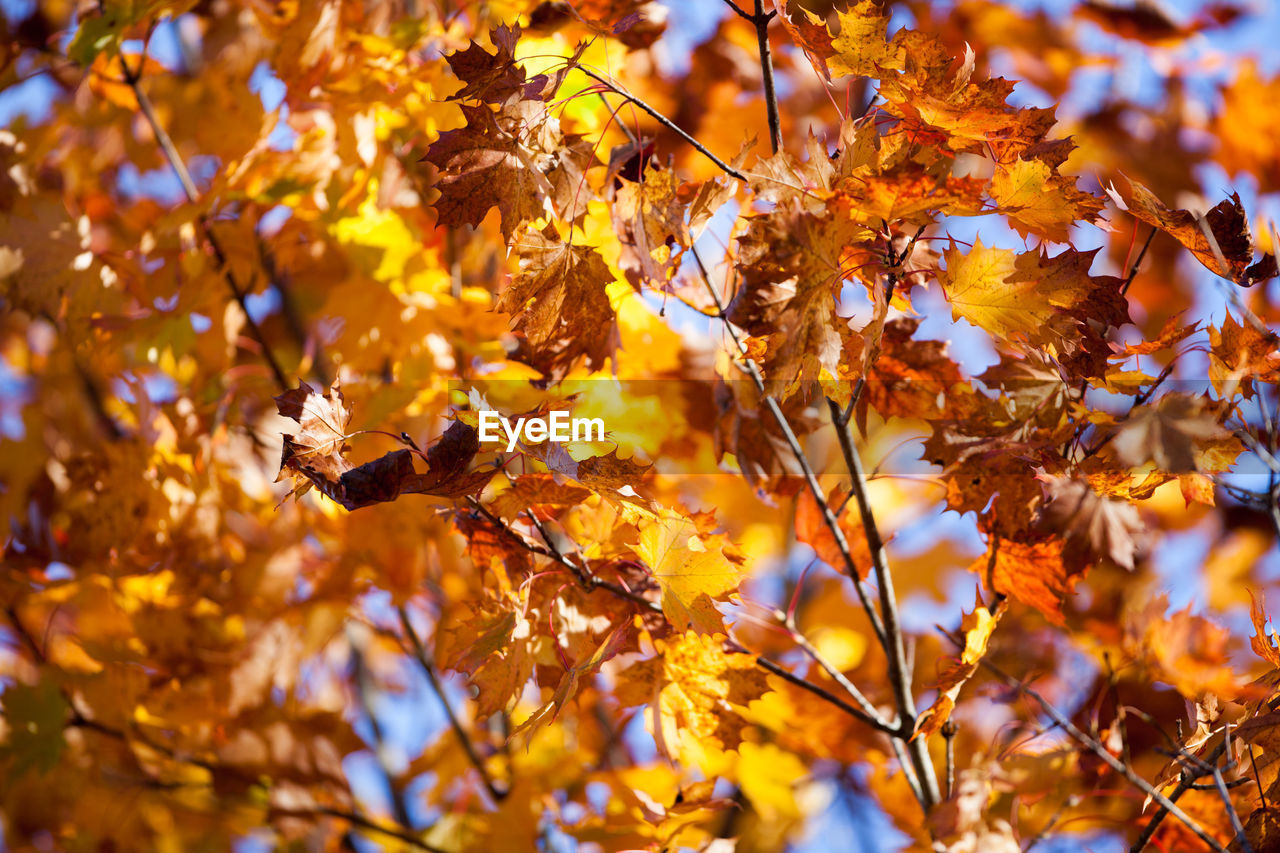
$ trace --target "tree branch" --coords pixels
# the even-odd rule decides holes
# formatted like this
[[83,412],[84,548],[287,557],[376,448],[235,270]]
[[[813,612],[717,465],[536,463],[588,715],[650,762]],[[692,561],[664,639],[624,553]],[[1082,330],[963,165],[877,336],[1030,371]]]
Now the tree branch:
[[763,0],[754,0],[755,15],[748,17],[756,31],[762,74],[764,94],[766,105],[772,150],[776,155],[782,144],[780,117],[776,93],[773,68],[767,30],[772,19],[776,13],[764,13]]
[[879,593],[880,609],[889,643],[884,647],[888,657],[890,682],[894,692],[903,731],[910,731],[908,746],[929,806],[936,804],[940,798],[936,773],[929,755],[926,739],[913,737],[916,720],[916,710],[911,686],[912,674],[907,662],[896,597],[886,547],[880,533],[868,498],[865,472],[848,426],[836,401],[828,399],[828,407],[850,477],[854,496],[870,550]]
[[500,803],[508,794],[510,790],[497,787],[484,762],[477,752],[471,739],[463,727],[445,693],[434,666],[420,638],[412,625],[404,605],[400,605],[397,610],[400,623],[405,635],[409,640],[415,657],[440,701],[452,730],[469,761],[479,774],[485,787],[495,802]]
[[[1135,772],[1132,768],[1120,761],[1102,744],[1075,726],[1066,716],[1034,689],[1027,686],[984,657],[979,663],[1011,688],[1037,702],[1049,718],[1075,741],[1088,750],[1180,821],[1215,853],[1227,853],[1226,849],[1189,815]],[[962,648],[964,644],[959,638],[944,632],[953,643]]]
[[[133,93],[141,111],[151,128],[159,146],[180,184],[189,203],[196,204],[199,199],[199,192],[179,152],[155,112],[149,98],[140,86],[141,70],[145,63],[145,52],[136,70],[130,69],[122,51],[119,55],[125,81]],[[244,314],[247,328],[262,350],[261,354],[282,391],[290,390],[290,383],[261,329],[248,310],[245,291],[239,284],[229,266],[226,255],[213,232],[205,215],[200,213],[196,219],[223,274],[224,279],[232,295]]]

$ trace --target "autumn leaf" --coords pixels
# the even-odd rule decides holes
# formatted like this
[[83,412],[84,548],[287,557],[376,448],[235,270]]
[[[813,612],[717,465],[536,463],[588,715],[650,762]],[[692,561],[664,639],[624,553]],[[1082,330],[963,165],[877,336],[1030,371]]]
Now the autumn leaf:
[[641,524],[638,544],[632,547],[636,554],[649,568],[662,590],[661,604],[664,612],[675,628],[682,631],[691,628],[703,633],[723,631],[722,618],[712,601],[737,590],[743,574],[738,558],[725,552],[717,537],[702,537],[694,521],[669,511]]
[[528,233],[520,245],[522,269],[498,300],[498,308],[514,315],[514,327],[523,334],[527,349],[520,352],[520,358],[548,375],[563,375],[579,358],[585,358],[589,366],[598,367],[609,357],[616,345],[615,316],[605,289],[613,277],[598,252],[588,247],[562,242],[558,238]]
[[1045,487],[1046,501],[1039,520],[1043,529],[1053,532],[1064,539],[1063,556],[1065,561],[1078,571],[1100,558],[1108,558],[1118,566],[1131,571],[1135,568],[1135,559],[1145,527],[1135,506],[1129,503],[1100,495],[1084,479],[1046,478]]
[[1008,164],[997,164],[991,186],[991,194],[1001,212],[1007,215],[1013,228],[1025,237],[1031,234],[1058,242],[1070,242],[1067,226],[1078,222],[1093,222],[1104,205],[1101,200],[1076,188],[1074,179],[1055,174],[1048,164],[1040,160],[1017,159]]
[[966,254],[953,247],[944,252],[947,265],[939,280],[957,318],[961,317],[992,334],[997,340],[1052,347],[1060,354],[1076,353],[1087,338],[1086,320],[1118,327],[1129,317],[1115,279],[1088,275],[1095,251],[1081,253],[1070,249],[1050,258],[1045,252],[1030,252],[1017,255],[1009,250],[984,247],[980,238]]
[[443,132],[425,156],[440,171],[436,186],[441,195],[434,205],[440,225],[478,225],[493,207],[499,208],[503,235],[508,239],[521,224],[556,215],[572,222],[584,212],[589,193],[584,192],[585,171],[597,163],[591,149],[579,137],[561,135],[557,121],[540,100],[521,100],[507,105],[497,112],[487,105],[460,105],[467,125],[459,129]]
[[769,690],[765,673],[758,668],[751,655],[724,651],[722,638],[688,631],[676,634],[660,648],[660,656],[637,662],[619,674],[618,699],[628,705],[648,704],[653,714],[652,725],[659,748],[667,755],[678,756],[700,741],[725,749],[735,750],[742,742],[747,724],[743,714],[746,707]]
[[1000,598],[993,611],[982,602],[980,590],[973,611],[963,617],[959,631],[964,639],[964,646],[960,656],[939,678],[937,685],[938,694],[932,706],[924,711],[917,719],[914,737],[927,738],[937,733],[950,718],[961,690],[977,671],[980,662],[986,654],[988,645],[995,628],[1007,609],[1007,601]]
[[1229,699],[1235,698],[1243,688],[1228,664],[1228,633],[1224,628],[1201,616],[1193,614],[1190,607],[1167,615],[1168,599],[1164,595],[1155,597],[1144,607],[1130,615],[1127,630],[1129,640],[1153,670],[1153,676],[1168,683],[1186,697],[1193,699],[1207,692]]
[[1176,474],[1198,471],[1204,447],[1225,434],[1211,403],[1204,399],[1185,394],[1170,393],[1153,405],[1144,405],[1132,412],[1118,431],[1112,445],[1118,459],[1125,465],[1136,466],[1151,462],[1160,470]]
[[852,75],[874,77],[881,76],[880,69],[896,67],[901,60],[901,53],[886,41],[889,17],[883,14],[874,0],[860,0],[846,12],[836,14],[839,25],[838,33],[830,40],[831,56],[826,59],[831,73],[837,76]]
[[1209,328],[1210,353],[1209,377],[1219,395],[1232,391],[1229,383],[1239,383],[1242,395],[1247,398],[1253,395],[1256,382],[1275,382],[1280,376],[1280,339],[1273,333],[1263,333],[1249,323],[1240,323],[1228,312],[1220,328]]
[[1140,182],[1128,179],[1129,193],[1125,195],[1113,188],[1108,192],[1119,207],[1141,220],[1167,233],[1188,249],[1209,270],[1246,288],[1277,275],[1276,262],[1272,254],[1252,265],[1254,250],[1247,219],[1238,194],[1224,200],[1200,217],[1187,210],[1168,208]]
[[281,415],[295,420],[301,428],[298,434],[284,434],[281,463],[277,481],[289,475],[295,483],[291,496],[298,497],[314,486],[332,500],[351,510],[377,503],[393,501],[402,494],[424,494],[456,498],[477,491],[492,477],[493,470],[468,471],[469,465],[479,449],[478,435],[473,428],[455,421],[436,444],[425,454],[429,472],[418,474],[413,463],[413,451],[406,449],[397,450],[355,467],[344,457],[348,450],[346,429],[351,416],[337,384],[320,394],[304,382],[299,387],[275,397]]
[[1063,541],[1054,539],[1024,542],[993,537],[988,553],[973,562],[968,570],[987,580],[994,591],[1035,608],[1050,622],[1059,625],[1063,624],[1062,603],[1083,576],[1083,569],[1068,566],[1064,560]]
[[783,27],[795,43],[804,53],[816,72],[825,80],[831,80],[831,72],[826,62],[836,53],[836,46],[827,25],[821,18],[805,8],[798,7],[795,14],[788,13],[787,0],[774,0],[774,8]]
[[[797,497],[795,516],[796,539],[811,546],[825,563],[838,571],[845,571],[844,558],[830,529],[826,524],[816,501],[808,490],[802,490]],[[846,500],[849,496],[847,489],[838,488],[828,499],[828,505],[836,515],[840,527],[850,547],[850,552],[860,577],[865,578],[870,571],[872,564],[872,557],[858,514],[856,503]]]

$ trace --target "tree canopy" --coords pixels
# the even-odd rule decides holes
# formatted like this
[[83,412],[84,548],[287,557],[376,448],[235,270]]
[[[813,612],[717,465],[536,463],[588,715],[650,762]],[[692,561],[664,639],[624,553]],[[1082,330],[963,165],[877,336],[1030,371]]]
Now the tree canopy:
[[632,0],[97,0],[0,3],[0,513],[6,521],[0,582],[0,824],[10,850],[693,850],[713,853],[857,848],[999,853],[1033,849],[1280,851],[1280,650],[1272,630],[1280,523],[1280,269],[1280,69],[1264,37],[1276,10],[1218,2],[1170,13],[1152,2],[705,0],[665,4]]

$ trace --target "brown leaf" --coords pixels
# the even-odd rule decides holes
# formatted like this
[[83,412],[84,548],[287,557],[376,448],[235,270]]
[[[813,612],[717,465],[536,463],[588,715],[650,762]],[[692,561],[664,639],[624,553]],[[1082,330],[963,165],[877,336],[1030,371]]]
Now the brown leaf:
[[537,98],[547,86],[548,78],[544,75],[539,75],[526,82],[526,71],[515,62],[514,51],[521,32],[518,25],[509,27],[504,24],[491,31],[491,39],[496,51],[491,54],[477,42],[471,42],[466,50],[449,54],[446,59],[453,73],[467,85],[451,97],[451,101],[473,99],[495,104],[501,104],[518,91],[525,98]]
[[[1146,186],[1130,178],[1128,197],[1124,196],[1113,187],[1108,192],[1117,205],[1139,219],[1166,232],[1189,250],[1209,270],[1245,287],[1276,276],[1275,258],[1268,255],[1253,265],[1253,246],[1247,218],[1238,194],[1234,193],[1205,214],[1203,227],[1199,217],[1187,210],[1167,208]],[[1217,243],[1217,252],[1205,234],[1205,226]]]
[[346,428],[351,416],[336,382],[330,390],[319,394],[303,381],[300,386],[275,398],[280,414],[298,422],[302,430],[296,435],[284,434],[278,482],[288,473],[296,484],[291,496],[299,496],[313,486],[348,510],[394,500],[401,494],[416,493],[455,498],[478,491],[493,476],[493,470],[466,471],[479,447],[476,430],[460,422],[454,422],[438,442],[427,452],[428,473],[418,475],[413,464],[413,451],[401,449],[355,467],[344,457],[350,448],[345,444]]
[[500,210],[502,231],[507,240],[520,225],[550,214],[574,221],[584,212],[591,194],[585,186],[584,172],[597,163],[590,146],[578,136],[560,134],[558,119],[552,117],[544,103],[534,100],[519,100],[496,112],[486,104],[460,106],[467,123],[463,128],[443,132],[424,157],[441,171],[435,187],[441,192],[435,204],[439,224],[452,226],[467,225],[478,226],[492,207]]
[[1063,559],[1075,570],[1080,571],[1101,557],[1108,558],[1118,566],[1131,571],[1135,568],[1134,558],[1139,548],[1138,540],[1146,530],[1136,507],[1127,502],[1098,495],[1086,480],[1061,477],[1047,477],[1045,483],[1046,503],[1042,510],[1039,522],[1041,529],[1060,535],[1065,540]]
[[789,14],[787,8],[788,4],[787,0],[774,0],[774,7],[783,28],[805,55],[817,73],[826,81],[831,81],[831,72],[827,65],[827,60],[836,52],[831,34],[824,20],[803,7],[798,7],[796,15]]
[[1198,471],[1198,447],[1225,435],[1207,399],[1184,394],[1172,393],[1162,397],[1156,405],[1143,405],[1132,413],[1116,434],[1112,446],[1118,460],[1123,464],[1136,467],[1152,461],[1161,471],[1177,474]]
[[1230,383],[1239,383],[1240,393],[1247,398],[1253,397],[1255,382],[1271,383],[1280,379],[1280,337],[1273,333],[1262,333],[1251,324],[1239,322],[1228,312],[1220,330],[1210,327],[1209,332],[1210,347],[1209,378],[1218,394],[1228,393]]
[[529,233],[519,243],[521,271],[498,298],[497,309],[513,314],[515,329],[523,334],[527,347],[518,351],[516,357],[552,377],[561,377],[581,358],[592,368],[599,368],[611,356],[617,344],[616,318],[606,291],[613,277],[600,254],[592,248],[563,242],[552,236]]

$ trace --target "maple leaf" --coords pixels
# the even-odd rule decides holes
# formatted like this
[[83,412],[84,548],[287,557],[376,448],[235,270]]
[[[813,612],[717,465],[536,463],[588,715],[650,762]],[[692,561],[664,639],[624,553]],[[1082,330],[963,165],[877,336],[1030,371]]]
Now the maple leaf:
[[1040,525],[1043,529],[1057,534],[1065,540],[1063,559],[1077,571],[1081,571],[1098,557],[1106,557],[1120,567],[1132,571],[1135,566],[1134,560],[1145,528],[1136,508],[1130,503],[1098,495],[1086,480],[1055,477],[1045,478],[1046,502],[1041,512]]
[[500,25],[491,32],[491,40],[496,52],[490,53],[477,42],[471,42],[465,51],[456,51],[446,57],[450,70],[467,85],[450,97],[454,100],[474,99],[493,104],[503,103],[518,92],[526,99],[538,98],[548,86],[547,75],[539,75],[529,80],[524,69],[516,63],[514,52],[521,33],[519,26]]
[[985,247],[979,238],[968,253],[962,253],[953,246],[943,253],[948,267],[938,277],[957,319],[962,317],[1002,341],[1020,341],[1039,346],[1049,346],[1060,356],[1082,353],[1092,356],[1092,363],[1086,366],[1091,375],[1105,368],[1105,358],[1109,351],[1089,321],[1105,326],[1119,326],[1128,321],[1128,312],[1116,278],[1090,276],[1087,272],[1097,251],[1080,252],[1070,249],[1050,258],[1043,250],[1016,255],[1010,250]]
[[[1012,540],[993,536],[988,553],[974,561],[969,570],[988,580],[993,590],[1035,608],[1052,624],[1063,625],[1062,602],[1085,572],[1081,569],[1069,567],[1063,558],[1063,542],[1057,538],[1026,541]],[[990,552],[991,548],[995,550],[994,560]]]
[[460,105],[467,125],[442,133],[424,157],[440,171],[436,186],[441,195],[434,204],[440,225],[479,225],[490,209],[499,208],[503,235],[509,240],[518,226],[553,214],[572,221],[584,213],[590,193],[584,190],[585,172],[597,162],[590,146],[578,136],[560,134],[558,120],[549,115],[546,104],[536,100],[522,100],[508,104],[496,113],[489,105]]
[[299,387],[277,396],[275,400],[280,414],[297,422],[300,428],[299,433],[285,435],[282,459],[277,481],[281,480],[288,469],[296,482],[293,496],[299,496],[309,490],[315,477],[327,481],[337,479],[353,467],[343,457],[350,449],[346,442],[351,413],[346,405],[338,383],[323,392],[318,392],[305,382],[300,382]]
[[1209,376],[1215,390],[1220,394],[1229,393],[1237,382],[1242,396],[1247,399],[1252,398],[1256,382],[1275,382],[1280,376],[1280,337],[1271,332],[1263,333],[1249,323],[1239,323],[1228,311],[1221,328],[1209,328],[1210,349]]
[[664,613],[677,630],[692,628],[704,633],[723,631],[722,618],[713,603],[713,599],[721,598],[737,589],[743,575],[739,559],[725,552],[718,537],[702,537],[694,521],[677,513],[664,511],[658,517],[640,524],[638,544],[631,547],[648,567],[662,590],[661,602]]
[[513,731],[513,735],[531,731],[555,719],[568,701],[576,694],[583,679],[596,672],[608,660],[615,656],[625,640],[630,625],[624,624],[611,632],[599,648],[584,661],[569,668],[565,673],[549,701],[532,714]]
[[[822,560],[837,571],[844,571],[845,563],[831,530],[826,524],[816,501],[808,490],[803,490],[797,497],[795,517],[795,528],[797,540],[811,546]],[[872,558],[856,505],[852,502],[845,503],[850,491],[846,488],[839,488],[828,498],[828,504],[834,511],[843,505],[837,519],[848,543],[860,577],[866,578],[872,566]]]
[[1102,200],[1077,188],[1075,180],[1056,174],[1044,161],[1020,159],[1007,163],[998,163],[991,183],[991,194],[1001,212],[1007,216],[1013,228],[1025,237],[1031,234],[1058,242],[1070,242],[1068,226],[1077,222],[1094,222],[1103,206]]
[[950,718],[961,690],[977,671],[980,662],[985,655],[993,632],[1007,608],[1007,600],[1001,598],[992,611],[983,602],[979,590],[973,612],[963,615],[960,630],[965,642],[960,657],[949,666],[939,678],[936,688],[938,693],[933,704],[918,717],[914,737],[929,737],[938,732]]
[[479,491],[493,475],[493,470],[467,471],[480,446],[476,430],[456,420],[426,455],[428,472],[420,475],[413,466],[413,451],[401,449],[355,467],[344,456],[351,449],[345,444],[350,414],[336,380],[333,386],[321,394],[302,381],[299,387],[275,397],[280,414],[296,421],[302,429],[296,434],[284,434],[278,482],[288,474],[296,484],[290,496],[299,497],[313,486],[348,510],[394,500],[402,494],[414,493],[456,498]]
[[1266,630],[1266,624],[1269,618],[1265,609],[1265,598],[1261,599],[1250,590],[1250,616],[1255,632],[1250,642],[1252,650],[1261,658],[1272,665],[1276,669],[1280,669],[1280,650],[1274,638],[1274,634]]
[[1170,392],[1153,405],[1144,405],[1133,411],[1117,432],[1112,447],[1118,460],[1124,465],[1137,466],[1150,462],[1162,471],[1177,474],[1197,471],[1202,446],[1225,435],[1211,404],[1204,398]]
[[619,673],[616,695],[624,705],[648,704],[654,713],[653,732],[660,750],[667,755],[680,755],[688,743],[708,742],[722,749],[736,749],[742,742],[746,722],[743,716],[745,707],[769,691],[765,673],[756,666],[753,655],[724,651],[722,638],[686,631],[661,642],[660,657],[641,660]]
[[545,510],[554,507],[559,508],[577,505],[590,496],[591,492],[585,488],[557,482],[551,474],[525,474],[513,480],[511,487],[495,497],[489,506],[497,514],[506,519],[512,519],[522,512],[529,511],[546,520]]
[[547,375],[561,376],[580,358],[585,358],[589,366],[598,367],[610,356],[617,342],[616,320],[605,289],[614,277],[595,249],[563,242],[552,236],[528,233],[520,244],[522,270],[498,299],[497,308],[515,315],[514,325],[524,336],[529,349],[520,353],[521,358]]
[[798,6],[796,16],[789,13],[787,0],[774,0],[774,7],[783,28],[801,50],[822,79],[830,82],[831,72],[826,62],[836,53],[835,43],[824,20],[807,9]]
[[1129,615],[1126,627],[1127,641],[1153,671],[1153,676],[1169,684],[1185,697],[1192,700],[1206,693],[1212,693],[1227,699],[1237,698],[1243,687],[1229,667],[1229,633],[1206,618],[1193,614],[1190,607],[1167,616],[1168,597],[1161,595],[1153,598],[1142,608]]
[[837,13],[839,33],[830,39],[830,56],[826,58],[830,72],[838,76],[854,75],[881,78],[881,68],[899,68],[902,61],[902,52],[896,45],[892,46],[886,41],[889,17],[881,13],[880,6],[873,0],[860,0],[846,12]]
[[679,198],[679,186],[674,172],[650,163],[639,182],[619,178],[612,210],[614,223],[622,250],[618,264],[634,287],[639,290],[642,282],[661,288],[675,277],[683,251],[690,245],[684,222],[687,204]]
[[971,50],[959,61],[933,36],[903,29],[895,36],[894,42],[905,54],[903,73],[882,77],[880,92],[891,112],[916,127],[941,134],[946,146],[956,151],[978,151],[986,144],[998,162],[1006,162],[1043,142],[1056,120],[1052,109],[1012,107],[1007,102],[1014,85],[1001,77],[973,82],[974,58]]
[[805,212],[797,202],[781,206],[771,214],[752,217],[746,233],[738,238],[741,249],[737,264],[744,282],[727,309],[730,320],[753,333],[770,337],[763,361],[766,375],[785,384],[784,398],[804,384],[818,382],[824,370],[833,377],[838,375],[843,340],[836,328],[836,295],[848,273],[843,262],[851,246],[865,238],[870,232],[837,207],[819,217]]
[[[1112,188],[1107,191],[1117,205],[1137,218],[1167,233],[1188,249],[1209,270],[1242,286],[1248,287],[1276,276],[1278,272],[1275,257],[1267,253],[1258,263],[1253,263],[1253,246],[1247,219],[1238,194],[1234,193],[1200,217],[1186,210],[1168,208],[1145,186],[1130,178],[1127,196]],[[1213,236],[1212,244],[1205,232]]]

